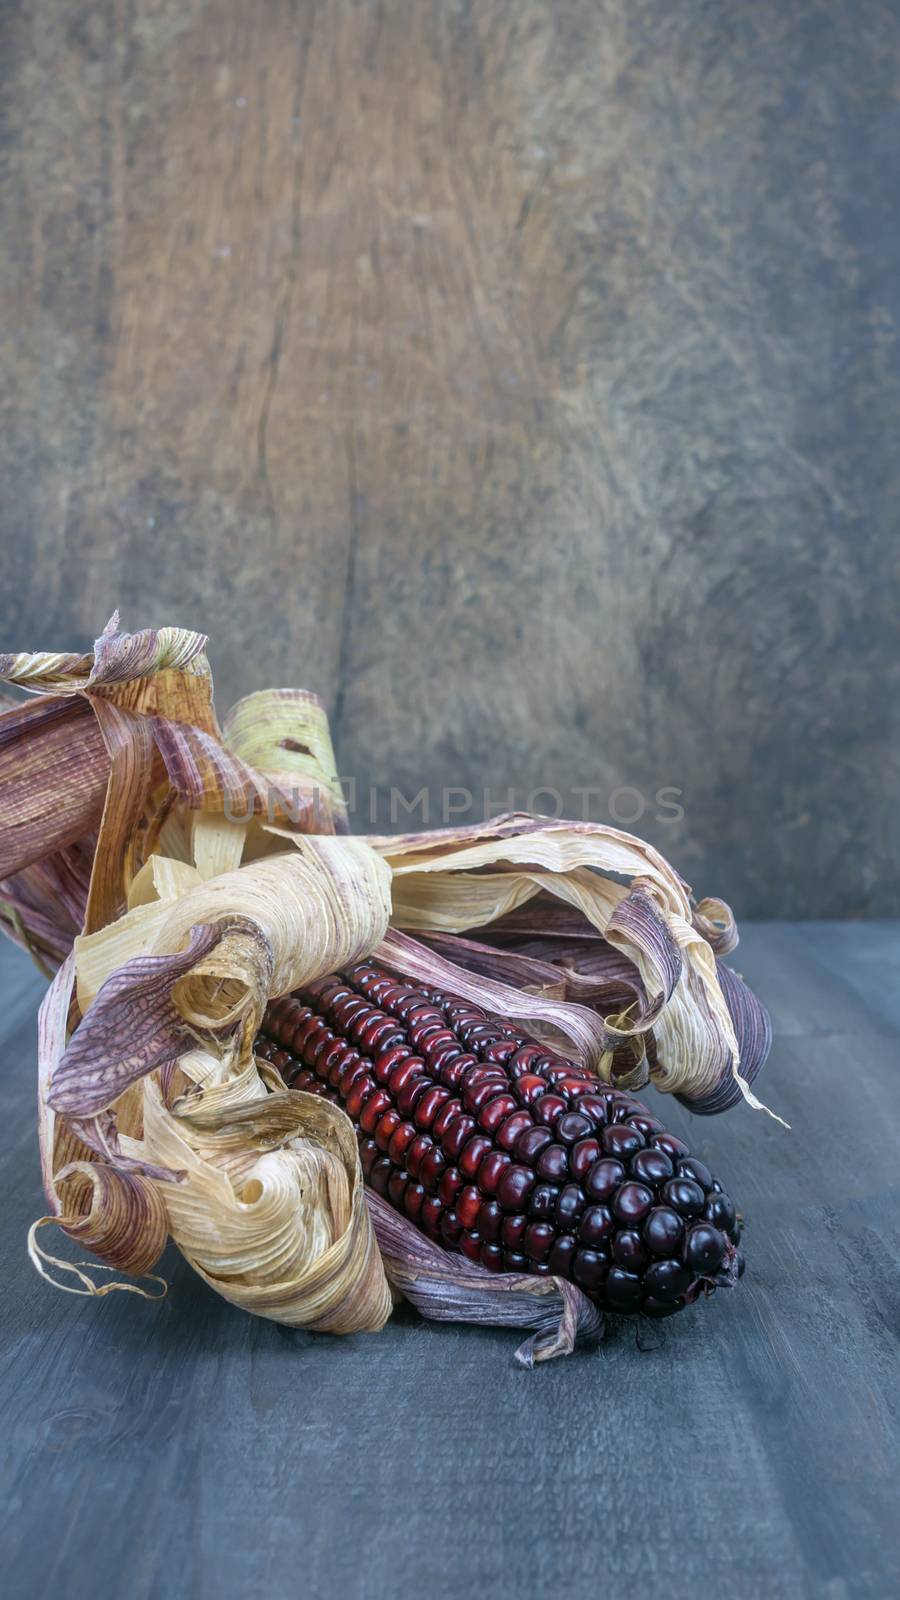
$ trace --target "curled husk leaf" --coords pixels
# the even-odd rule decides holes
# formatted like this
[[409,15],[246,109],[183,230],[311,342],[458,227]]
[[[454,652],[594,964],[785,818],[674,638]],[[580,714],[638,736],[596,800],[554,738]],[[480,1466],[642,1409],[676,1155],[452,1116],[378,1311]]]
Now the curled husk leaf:
[[[531,929],[532,939],[507,953],[554,960],[553,940],[543,931],[546,902],[561,902],[565,926],[576,929],[588,946],[583,955],[624,957],[633,974],[630,999],[622,1008],[581,1007],[586,986],[578,984],[579,968],[558,964],[571,1025],[562,1027],[576,1056],[605,1080],[631,1090],[651,1081],[661,1091],[675,1093],[695,1111],[721,1110],[742,1096],[757,1109],[764,1109],[749,1087],[769,1048],[763,1023],[742,1014],[742,986],[736,977],[726,993],[714,951],[703,929],[715,926],[724,945],[733,938],[733,924],[721,902],[705,902],[698,927],[688,888],[652,846],[609,826],[510,815],[473,827],[369,840],[392,867],[392,925],[420,934],[492,936],[509,923]],[[547,998],[541,1008],[547,1023],[558,1026],[559,1002]],[[502,1011],[523,1021],[541,1015],[541,1010]]]
[[[53,978],[40,1013],[38,1124],[48,1214],[32,1227],[28,1246],[37,1269],[74,1293],[157,1292],[144,1286],[169,1237],[208,1284],[237,1306],[294,1326],[343,1332],[382,1327],[397,1292],[431,1316],[532,1329],[518,1357],[527,1364],[566,1352],[601,1326],[598,1310],[573,1286],[547,1277],[492,1275],[433,1244],[363,1186],[354,1132],[343,1112],[315,1097],[286,1090],[252,1048],[267,1000],[370,953],[396,973],[475,999],[626,1088],[650,1081],[701,1111],[718,1111],[744,1096],[769,1046],[766,1014],[722,960],[737,941],[732,915],[720,900],[693,901],[680,878],[654,849],[615,829],[514,815],[472,828],[367,840],[350,838],[324,710],[314,696],[287,688],[250,695],[217,724],[203,635],[172,628],[123,634],[114,616],[91,653],[2,656],[0,675],[35,697],[0,714],[0,919]],[[47,1252],[43,1230],[53,1221],[115,1279],[97,1283],[87,1263],[73,1265]]]

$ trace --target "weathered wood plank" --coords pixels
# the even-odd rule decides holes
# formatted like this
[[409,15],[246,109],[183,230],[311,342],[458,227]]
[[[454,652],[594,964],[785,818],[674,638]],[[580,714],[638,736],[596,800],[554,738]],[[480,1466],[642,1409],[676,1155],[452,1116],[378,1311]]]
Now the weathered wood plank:
[[[538,788],[559,790],[564,814],[634,817],[702,892],[723,893],[743,915],[897,914],[897,846],[892,807],[900,778],[895,640],[897,451],[890,419],[900,405],[898,228],[883,191],[898,135],[900,18],[888,1],[717,6],[645,0],[328,1],[29,0],[3,9],[4,162],[0,337],[3,341],[0,635],[4,648],[88,642],[118,603],[127,625],[176,620],[211,632],[223,710],[238,692],[285,681],[318,689],[334,709],[342,768],[358,782],[363,827],[370,784],[379,788],[379,825],[390,821],[390,787],[429,793],[433,821],[448,786],[526,801]],[[682,819],[653,799],[661,786],[681,790]]]
[[[840,929],[750,927],[740,963],[765,998],[776,993],[776,1044],[764,1092],[794,1126],[791,1135],[749,1110],[702,1122],[665,1101],[665,1115],[728,1180],[746,1213],[749,1269],[740,1289],[642,1336],[620,1321],[600,1347],[527,1375],[512,1365],[513,1338],[490,1331],[427,1324],[401,1310],[381,1335],[340,1340],[297,1335],[237,1314],[203,1287],[175,1255],[165,1261],[170,1297],[153,1308],[124,1295],[92,1303],[57,1294],[34,1276],[23,1252],[24,1229],[40,1206],[33,1106],[33,1026],[27,1012],[41,985],[18,954],[0,946],[0,1077],[2,1221],[7,1277],[1,1304],[0,1492],[10,1513],[0,1549],[6,1583],[14,1595],[257,1596],[290,1592],[364,1600],[410,1591],[447,1599],[487,1590],[499,1598],[564,1591],[576,1600],[627,1587],[672,1596],[724,1593],[742,1600],[885,1600],[900,1584],[896,1531],[900,1206],[896,1181],[897,1037],[848,981],[842,999],[843,1032],[816,1027],[812,994],[840,955]],[[868,973],[889,975],[896,963],[900,926],[867,930]]]

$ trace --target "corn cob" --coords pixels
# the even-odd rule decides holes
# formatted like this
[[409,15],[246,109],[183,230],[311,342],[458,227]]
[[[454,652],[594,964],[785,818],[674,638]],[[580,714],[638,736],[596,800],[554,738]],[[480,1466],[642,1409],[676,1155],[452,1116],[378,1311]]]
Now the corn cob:
[[362,1168],[367,1183],[434,1240],[491,1270],[554,1275],[573,1281],[605,1309],[662,1317],[679,1309],[716,1284],[733,1282],[743,1269],[735,1207],[711,1174],[637,1099],[602,1085],[585,1069],[551,1052],[469,1002],[400,981],[370,963],[362,963],[269,1004],[255,1049],[277,1069],[288,1086],[324,1096],[342,1106],[357,1127]]

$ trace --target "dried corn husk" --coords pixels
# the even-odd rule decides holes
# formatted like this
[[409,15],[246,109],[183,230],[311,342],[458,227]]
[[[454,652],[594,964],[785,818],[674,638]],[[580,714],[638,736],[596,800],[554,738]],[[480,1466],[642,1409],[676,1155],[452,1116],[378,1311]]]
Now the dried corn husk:
[[477,999],[568,1049],[604,1077],[626,1086],[651,1080],[702,1110],[721,1109],[739,1091],[756,1104],[748,1085],[766,1049],[764,1013],[718,959],[736,942],[733,918],[718,900],[693,904],[685,885],[656,851],[617,829],[510,816],[476,828],[394,838],[350,839],[324,711],[315,697],[293,689],[265,691],[240,702],[218,728],[203,637],[177,628],[123,635],[114,617],[91,654],[0,657],[0,674],[39,698],[0,715],[0,911],[6,927],[54,977],[40,1015],[39,1135],[48,1213],[30,1231],[31,1256],[44,1275],[74,1274],[73,1293],[153,1292],[117,1277],[98,1286],[85,1268],[49,1255],[39,1229],[53,1220],[116,1274],[147,1275],[171,1236],[204,1280],[238,1306],[292,1325],[341,1331],[381,1327],[391,1308],[390,1283],[428,1314],[534,1328],[518,1356],[527,1364],[565,1351],[599,1326],[599,1314],[576,1288],[547,1278],[492,1276],[431,1244],[411,1224],[363,1190],[353,1130],[343,1113],[313,1097],[284,1090],[252,1050],[266,1000],[371,952],[393,970]]
[[[586,1032],[568,1027],[568,1037],[578,1057],[604,1079],[632,1089],[651,1078],[656,1088],[677,1094],[696,1109],[711,1109],[729,1080],[753,1107],[765,1110],[750,1089],[736,1029],[711,944],[701,928],[715,917],[722,941],[733,936],[733,921],[720,902],[705,902],[698,927],[687,888],[663,857],[645,842],[602,824],[561,822],[523,816],[503,816],[485,824],[427,835],[373,838],[369,842],[387,859],[392,871],[392,922],[397,928],[454,935],[488,928],[540,898],[562,900],[575,924],[633,965],[640,985],[631,1004],[602,1018],[570,1002],[562,1010],[571,1018],[584,1016]],[[558,1002],[542,1001],[540,1009],[506,1012],[525,1022],[529,1016],[558,1016]],[[655,1042],[654,1060],[649,1060],[643,1040],[652,1028]],[[761,1064],[758,1051],[750,1064],[752,1076]]]

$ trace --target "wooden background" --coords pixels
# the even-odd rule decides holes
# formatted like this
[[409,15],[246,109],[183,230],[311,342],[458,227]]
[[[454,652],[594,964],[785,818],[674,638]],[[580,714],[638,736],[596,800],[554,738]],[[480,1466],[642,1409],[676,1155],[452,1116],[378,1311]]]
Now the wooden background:
[[[361,828],[369,784],[407,794],[429,785],[435,822],[446,785],[516,798],[551,785],[575,815],[592,787],[594,816],[632,815],[638,789],[645,809],[634,828],[656,839],[700,892],[722,892],[743,915],[889,914],[898,899],[897,371],[900,16],[888,0],[740,0],[726,8],[703,0],[265,0],[29,0],[3,6],[2,463],[2,648],[82,645],[118,604],[126,627],[173,621],[210,631],[221,711],[240,693],[274,682],[317,688],[332,709],[341,770],[357,779]],[[652,799],[662,785],[682,790],[680,821]]]

